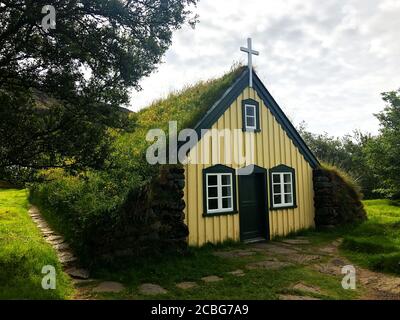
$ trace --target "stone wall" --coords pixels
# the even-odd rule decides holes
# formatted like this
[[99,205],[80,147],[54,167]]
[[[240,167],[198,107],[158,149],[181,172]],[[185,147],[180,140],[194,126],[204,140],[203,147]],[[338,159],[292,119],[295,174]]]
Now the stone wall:
[[315,222],[317,227],[344,225],[345,224],[360,222],[366,219],[366,213],[363,206],[360,193],[356,189],[356,188],[343,178],[337,170],[333,170],[321,168],[317,168],[313,172],[315,213]]
[[[184,221],[184,213],[185,203],[183,199],[183,189],[185,184],[184,169],[178,165],[165,165],[160,168],[159,175],[150,183],[129,195],[124,207],[120,210],[117,222],[113,219],[114,225],[102,230],[96,229],[97,235],[93,239],[92,246],[99,257],[106,260],[112,260],[116,257],[155,255],[167,251],[181,252],[186,250],[187,244],[188,229]],[[102,225],[108,225],[103,220]]]

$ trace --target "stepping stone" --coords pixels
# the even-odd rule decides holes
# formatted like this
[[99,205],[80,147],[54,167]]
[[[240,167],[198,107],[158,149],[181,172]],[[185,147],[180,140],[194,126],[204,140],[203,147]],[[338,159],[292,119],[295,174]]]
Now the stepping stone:
[[343,238],[338,238],[338,239],[332,242],[332,245],[337,247],[341,245],[343,241]]
[[213,282],[217,282],[223,280],[222,278],[214,275],[210,275],[212,276],[207,276],[200,279],[207,283]]
[[124,290],[125,289],[123,285],[120,283],[119,282],[105,281],[106,282],[102,282],[94,288],[93,287],[93,292],[102,293],[118,293]]
[[237,254],[239,257],[243,257],[252,256],[256,254],[256,252],[252,251],[239,251],[241,252],[237,252]]
[[306,264],[311,262],[315,262],[321,260],[321,257],[317,255],[298,254],[292,254],[287,256],[287,259],[294,262],[302,264]]
[[29,214],[33,214],[40,215],[38,208],[35,206],[31,206],[28,211]]
[[337,247],[335,247],[331,245],[329,246],[327,246],[319,249],[320,252],[327,254],[335,254],[337,251]]
[[71,253],[69,252],[63,252],[58,255],[58,256],[61,263],[65,265],[75,261],[78,259]]
[[63,239],[63,237],[59,235],[51,235],[45,238],[47,239],[45,240],[49,241],[53,241],[61,239]]
[[240,269],[237,269],[237,270],[229,272],[227,273],[229,274],[240,277],[245,275],[244,271]]
[[73,278],[78,279],[88,279],[90,275],[89,276],[89,271],[88,271],[85,269],[73,267],[72,267],[65,270],[66,273]]
[[310,244],[310,241],[305,239],[288,239],[280,241],[287,244],[296,245],[305,245]]
[[330,262],[332,265],[339,266],[341,267],[346,265],[347,263],[344,261],[338,258],[334,258],[336,259],[332,259]]
[[287,262],[275,261],[271,260],[267,260],[267,261],[256,262],[246,265],[246,268],[251,270],[256,269],[262,269],[277,270],[294,264]]
[[320,299],[312,297],[306,296],[289,295],[279,295],[279,300],[320,300]]
[[38,227],[43,230],[44,229],[49,229],[49,227],[47,223],[42,221],[38,222],[37,223]]
[[151,295],[166,294],[167,292],[167,290],[156,284],[146,283],[139,286],[139,292],[144,295]]
[[320,294],[321,294],[321,290],[319,287],[315,286],[308,285],[300,282],[293,286],[292,289],[293,289],[309,293]]
[[68,250],[70,249],[69,245],[65,242],[61,243],[53,245],[54,248],[59,251],[63,251]]
[[321,265],[316,265],[312,267],[321,273],[336,276],[338,275],[341,275],[341,269],[340,267],[329,264],[319,264]]
[[49,243],[53,246],[55,246],[63,243],[66,241],[62,238],[57,240],[46,241]]
[[265,243],[260,243],[258,244],[254,244],[254,247],[257,248],[261,248],[270,253],[277,254],[292,254],[297,252],[297,251],[291,248],[289,248],[281,246],[275,244]]
[[183,282],[176,284],[176,288],[177,287],[181,289],[185,290],[193,288],[197,286],[197,283],[195,282]]

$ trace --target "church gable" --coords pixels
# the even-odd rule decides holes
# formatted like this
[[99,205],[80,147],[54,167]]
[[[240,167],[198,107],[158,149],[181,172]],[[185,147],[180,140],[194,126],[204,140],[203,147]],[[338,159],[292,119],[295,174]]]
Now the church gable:
[[[245,69],[238,77],[231,87],[227,89],[223,96],[212,106],[202,119],[198,122],[194,128],[197,133],[197,137],[202,138],[206,129],[210,129],[233,104],[242,94],[247,88],[254,91],[263,103],[261,104],[268,109],[276,120],[280,125],[296,147],[313,169],[319,165],[317,158],[312,153],[303,140],[277,103],[268,91],[254,71],[252,76],[253,88],[249,88],[249,69]],[[262,114],[260,110],[259,102],[248,97],[241,100],[241,118],[242,120],[241,127],[243,131],[249,131],[248,129],[256,133],[262,130],[260,126]]]

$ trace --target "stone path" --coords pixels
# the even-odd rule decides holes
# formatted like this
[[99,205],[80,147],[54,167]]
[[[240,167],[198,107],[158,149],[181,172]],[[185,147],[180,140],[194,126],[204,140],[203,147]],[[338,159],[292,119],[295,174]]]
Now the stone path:
[[167,292],[167,290],[156,284],[146,283],[139,286],[139,291],[141,294],[148,295],[153,295],[166,294]]
[[52,245],[56,252],[61,263],[65,269],[65,271],[72,271],[71,276],[76,278],[85,279],[89,278],[89,273],[85,270],[79,270],[76,266],[77,259],[70,248],[68,244],[62,236],[53,231],[41,215],[39,209],[35,206],[31,205],[28,212],[32,219],[36,224],[42,233],[45,240]]
[[[248,248],[243,250],[219,251],[213,253],[217,256],[224,258],[233,258],[251,256],[258,252],[266,255],[266,260],[254,262],[246,264],[246,269],[263,269],[276,270],[290,266],[294,264],[300,264],[308,266],[312,269],[324,274],[335,276],[343,278],[342,267],[348,265],[354,265],[354,264],[339,255],[338,248],[341,243],[342,239],[338,239],[324,246],[318,246],[314,245],[305,237],[297,237],[294,239],[286,239],[281,241],[263,242],[250,244]],[[367,293],[361,299],[393,299],[400,300],[400,277],[396,277],[368,270],[355,265],[357,278],[358,283],[367,289]],[[279,296],[280,299],[293,300],[316,300],[316,298],[307,295],[314,294],[324,295],[319,287],[303,283],[299,283],[287,289],[301,292],[301,295],[289,294],[283,294]],[[246,274],[240,273],[241,277]]]
[[95,287],[93,288],[93,292],[100,293],[118,293],[124,290],[125,289],[123,285],[121,283],[109,281],[105,281],[100,283]]
[[208,283],[211,282],[217,282],[223,280],[223,278],[213,275],[209,275],[211,276],[207,276],[200,279],[203,280],[203,281]]
[[34,221],[41,232],[46,242],[47,242],[53,247],[57,254],[59,260],[63,267],[64,272],[72,278],[75,285],[80,285],[83,283],[91,283],[95,280],[89,279],[90,275],[88,270],[79,267],[78,259],[74,254],[69,245],[62,236],[58,234],[53,230],[51,228],[42,216],[39,210],[36,206],[31,205],[28,212],[33,221]]
[[182,283],[177,283],[176,286],[177,287],[184,290],[190,289],[196,287],[197,287],[197,283],[195,282],[180,282]]

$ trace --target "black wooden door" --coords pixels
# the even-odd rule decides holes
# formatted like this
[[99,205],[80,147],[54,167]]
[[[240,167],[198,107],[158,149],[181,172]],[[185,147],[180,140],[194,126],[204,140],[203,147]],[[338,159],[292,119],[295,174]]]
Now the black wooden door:
[[259,238],[264,238],[269,239],[268,228],[267,194],[266,189],[266,174],[262,173],[254,173],[250,175],[239,176],[239,204],[240,226],[240,232],[241,240],[249,240]]

